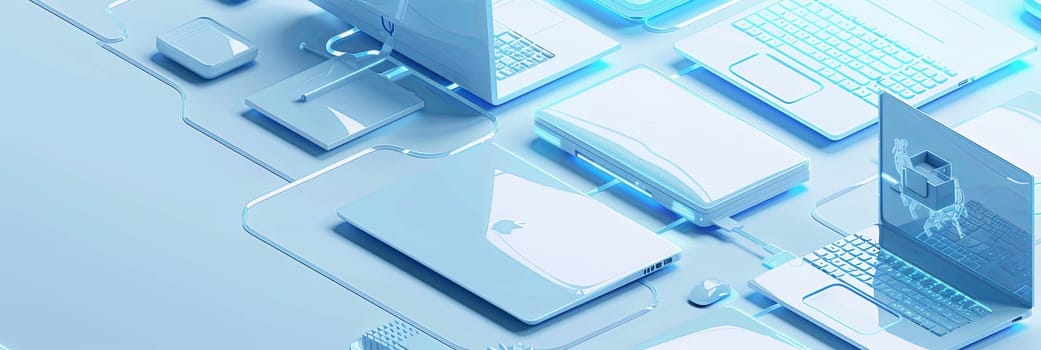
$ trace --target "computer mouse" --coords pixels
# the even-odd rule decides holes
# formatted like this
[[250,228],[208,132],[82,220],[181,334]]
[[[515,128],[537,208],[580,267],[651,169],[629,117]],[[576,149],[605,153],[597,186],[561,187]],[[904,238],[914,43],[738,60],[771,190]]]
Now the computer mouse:
[[1041,20],[1041,0],[1025,0],[1024,7],[1026,11]]
[[727,297],[733,292],[730,284],[718,279],[707,279],[695,286],[688,297],[688,301],[695,305],[703,307],[711,305]]

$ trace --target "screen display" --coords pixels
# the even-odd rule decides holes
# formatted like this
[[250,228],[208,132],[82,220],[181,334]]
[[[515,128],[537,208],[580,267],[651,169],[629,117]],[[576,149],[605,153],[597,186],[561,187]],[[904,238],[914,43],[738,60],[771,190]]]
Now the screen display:
[[1032,301],[1033,178],[1025,172],[919,111],[889,96],[883,96],[881,121],[881,219],[884,232],[894,232],[905,237],[892,241],[913,243],[932,253],[900,257],[933,274],[953,275],[944,271],[933,273],[939,269],[958,269],[965,278],[959,281],[944,281],[956,286],[982,281],[1027,304]]

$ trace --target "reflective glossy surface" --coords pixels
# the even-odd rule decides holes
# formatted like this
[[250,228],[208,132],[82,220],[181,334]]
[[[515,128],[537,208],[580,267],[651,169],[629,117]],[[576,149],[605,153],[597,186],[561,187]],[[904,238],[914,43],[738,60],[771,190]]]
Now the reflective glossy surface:
[[642,276],[658,270],[678,259],[679,248],[625,217],[495,145],[489,144],[459,154],[437,166],[347,205],[337,211],[343,219],[527,323],[537,323]]
[[246,104],[327,151],[417,111],[425,106],[425,101],[419,98],[412,92],[383,76],[370,70],[361,71],[337,86],[307,101],[296,100],[302,93],[333,80],[355,73],[357,68],[339,58],[333,58],[254,94],[246,99]]

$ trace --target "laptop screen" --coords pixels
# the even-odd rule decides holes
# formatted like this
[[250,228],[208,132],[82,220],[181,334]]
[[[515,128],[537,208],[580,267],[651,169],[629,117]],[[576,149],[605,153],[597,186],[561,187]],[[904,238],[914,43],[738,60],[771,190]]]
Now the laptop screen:
[[1033,266],[1033,177],[1027,173],[914,108],[889,95],[883,95],[881,106],[880,176],[881,220],[880,239],[883,247],[934,276],[963,291],[974,291],[978,294],[991,290],[979,287],[985,284],[1003,292],[1006,297],[1027,305],[1032,304]]

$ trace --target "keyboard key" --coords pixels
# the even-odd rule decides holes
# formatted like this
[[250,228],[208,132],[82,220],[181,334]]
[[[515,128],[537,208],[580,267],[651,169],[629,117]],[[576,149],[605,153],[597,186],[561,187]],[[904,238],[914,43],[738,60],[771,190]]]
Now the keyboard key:
[[915,58],[909,54],[905,52],[898,52],[895,56],[895,58],[899,61],[903,63],[908,64],[914,61]]
[[756,14],[753,14],[749,16],[744,19],[751,24],[755,26],[759,26],[765,24],[766,20]]
[[776,37],[780,38],[789,35],[775,24],[771,23],[767,23],[759,27],[764,31]]
[[807,55],[811,55],[818,52],[815,48],[805,43],[801,42],[797,42],[797,43],[793,45],[794,47],[803,53]]
[[[955,71],[929,58],[924,58],[897,37],[879,31],[876,27],[860,18],[849,16],[838,6],[844,2],[819,0],[781,0],[732,23],[735,27],[822,76],[870,104],[877,105],[877,93],[882,88],[905,99],[926,93],[956,75]],[[877,248],[866,253],[876,255]],[[969,252],[959,253],[967,259]]]
[[869,80],[874,81],[876,81],[882,78],[882,74],[879,72],[871,68],[869,68],[865,66],[865,67],[859,70],[867,76]]
[[505,32],[497,35],[495,40],[496,72],[496,79],[501,80],[517,74],[549,60],[555,57],[553,53],[532,42],[531,40],[515,32]]
[[[887,55],[896,57],[899,53],[899,51],[895,46],[889,45],[888,44],[881,47],[882,51],[887,54]],[[910,62],[910,60],[907,61]]]
[[[817,33],[822,33],[822,28],[818,26],[811,23],[809,24],[803,28],[803,32],[809,34],[811,38],[816,37]],[[807,40],[811,40],[809,39],[804,39]]]
[[860,85],[865,85],[871,81],[868,78],[862,74],[852,69],[847,66],[841,66],[837,68],[839,72],[851,79],[855,82]]
[[776,15],[768,11],[760,11],[758,14],[765,20],[769,22],[771,22],[779,19],[780,18]]
[[[786,55],[794,60],[803,64],[810,69],[814,71],[818,71],[826,67],[818,61],[811,58],[805,54],[795,49],[790,46],[782,46],[777,48],[780,52]],[[813,48],[808,48],[811,50]]]
[[861,86],[860,85],[850,80],[843,79],[838,82],[838,85],[844,89],[848,91],[852,91],[859,88]]
[[895,59],[889,56],[884,56],[879,58],[880,61],[884,63],[890,67],[895,69],[903,66],[904,65]]

